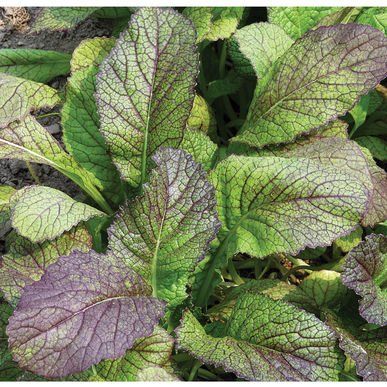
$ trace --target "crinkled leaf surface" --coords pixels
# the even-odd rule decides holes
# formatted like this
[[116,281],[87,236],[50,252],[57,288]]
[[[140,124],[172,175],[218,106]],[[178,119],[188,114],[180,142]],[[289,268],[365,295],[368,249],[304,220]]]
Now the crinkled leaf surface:
[[387,236],[373,234],[369,236],[348,254],[343,269],[342,280],[345,285],[356,292],[361,298],[359,310],[361,315],[369,322],[383,326],[387,325],[387,291],[386,287],[387,265]]
[[150,335],[163,314],[164,306],[162,302],[150,296],[150,288],[145,285],[140,277],[128,268],[122,260],[111,254],[100,255],[92,251],[88,253],[73,252],[70,256],[62,257],[48,268],[41,280],[26,287],[7,328],[9,343],[14,358],[23,368],[43,376],[51,378],[65,377],[70,374],[82,371],[104,359],[114,359],[122,356],[133,346],[136,339]]
[[268,12],[268,16],[269,22],[282,27],[286,32],[290,36],[294,39],[298,39],[309,30],[314,27],[324,18],[336,12],[341,8],[335,7],[269,7]]
[[10,227],[10,211],[9,202],[10,198],[13,194],[15,191],[15,189],[9,186],[0,186],[0,238],[2,237],[9,231]]
[[212,108],[211,108],[203,97],[197,94],[196,94],[194,99],[194,103],[189,117],[187,123],[187,128],[200,131],[209,134],[213,134],[216,130],[216,122]]
[[49,187],[39,186],[29,186],[18,191],[12,196],[11,205],[11,217],[12,225],[20,235],[28,239],[35,244],[47,240],[52,240],[59,236],[64,232],[69,230],[80,222],[89,220],[90,218],[104,216],[104,213],[86,204],[74,200],[69,196],[58,190]]
[[132,348],[126,352],[124,356],[115,360],[105,360],[95,366],[93,371],[89,370],[70,378],[73,380],[89,380],[96,373],[101,380],[108,381],[138,381],[140,373],[151,367],[159,367],[168,371],[172,370],[171,363],[171,358],[174,346],[174,339],[163,329],[157,326],[150,336],[142,338],[136,340]]
[[293,141],[297,136],[309,133],[345,113],[354,106],[359,97],[378,84],[387,75],[387,65],[384,59],[387,54],[387,39],[384,34],[368,26],[349,24],[323,27],[309,32],[296,42],[275,64],[262,82],[264,86],[258,85],[246,120],[239,135],[232,140],[259,147]]
[[0,98],[0,128],[3,128],[13,121],[19,119],[26,117],[31,111],[43,108],[51,108],[59,104],[61,100],[58,92],[54,89],[44,84],[17,77],[2,73],[0,73],[0,87],[1,91]]
[[93,7],[45,7],[38,16],[33,26],[33,31],[37,32],[48,29],[49,30],[64,30],[72,28],[88,17],[95,12],[99,8]]
[[193,103],[195,80],[198,69],[198,56],[195,46],[195,31],[190,22],[183,16],[175,11],[168,9],[142,8],[132,16],[128,30],[122,34],[108,57],[102,62],[97,79],[97,103],[99,111],[102,132],[114,161],[124,179],[128,180],[131,185],[137,186],[145,180],[148,157],[161,145],[176,147],[181,141]]
[[339,343],[340,347],[349,357],[355,361],[357,374],[363,377],[363,381],[387,381],[387,327],[372,330],[369,332],[362,331],[355,325],[350,317],[342,318],[329,311],[326,317],[327,324],[336,332],[339,339]]
[[205,40],[212,41],[216,41],[220,39],[228,39],[236,30],[240,21],[241,21],[244,11],[244,7],[188,7],[184,9],[183,14],[189,18],[194,23],[197,33],[197,44]]
[[261,294],[244,293],[239,299],[229,319],[224,337],[216,338],[206,334],[203,328],[190,312],[185,312],[181,325],[178,329],[178,342],[180,348],[190,353],[204,363],[223,367],[226,371],[235,373],[239,377],[250,380],[265,381],[276,381],[291,380],[296,381],[337,380],[341,361],[341,356],[336,347],[336,340],[333,332],[313,315],[281,301],[275,301]]
[[70,69],[70,54],[55,51],[32,49],[0,49],[0,72],[37,82],[45,83],[60,75],[66,75]]
[[229,52],[234,64],[236,71],[242,75],[263,77],[277,59],[282,56],[293,43],[293,40],[286,34],[282,28],[274,24],[266,23],[254,23],[237,30],[230,41]]
[[379,160],[386,162],[387,160],[387,143],[384,139],[374,136],[362,136],[357,138],[356,137],[356,142],[370,151],[373,157]]
[[94,174],[97,179],[101,182],[105,196],[116,203],[122,202],[123,191],[119,175],[108,153],[105,141],[99,129],[100,125],[94,96],[96,76],[98,72],[98,65],[108,53],[113,46],[115,40],[104,38],[94,38],[82,42],[73,53],[71,64],[72,74],[68,81],[66,91],[66,99],[62,111],[63,138],[67,149],[72,154],[76,161],[86,169]]
[[358,245],[362,240],[362,238],[363,230],[361,226],[358,226],[354,231],[346,236],[340,238],[335,241],[334,244],[339,247],[342,251],[346,253],[348,252]]
[[158,367],[149,367],[145,369],[140,371],[138,377],[138,381],[147,382],[151,381],[162,382],[166,382],[177,381],[179,380],[176,375],[166,371],[165,369]]
[[204,256],[210,242],[214,238],[219,227],[213,188],[208,181],[206,174],[200,165],[194,162],[191,156],[182,151],[168,148],[157,151],[154,157],[157,166],[151,173],[149,183],[145,184],[143,190],[143,195],[137,197],[121,209],[109,231],[109,247],[116,255],[121,257],[132,268],[142,275],[153,288],[153,295],[167,301],[171,307],[176,306],[187,297],[186,290],[189,279],[196,265]]
[[17,368],[17,364],[12,361],[12,357],[10,352],[8,348],[8,338],[6,334],[6,327],[8,323],[8,320],[11,315],[13,311],[10,305],[0,302],[0,381],[14,381],[20,375],[22,371]]
[[222,227],[218,237],[222,244],[223,254],[228,257],[238,252],[246,253],[256,257],[263,257],[275,253],[284,253],[295,254],[306,247],[328,246],[338,237],[348,233],[356,226],[365,210],[367,198],[365,190],[359,181],[348,175],[339,173],[334,169],[322,166],[310,160],[303,159],[272,157],[253,157],[231,156],[219,164],[211,175],[211,179],[215,187],[219,215]]
[[359,15],[356,19],[356,23],[365,24],[369,25],[382,31],[387,35],[387,7],[364,7]]
[[73,229],[69,232],[63,234],[54,241],[48,241],[41,243],[32,243],[27,239],[13,233],[7,238],[7,253],[3,255],[0,261],[0,289],[3,293],[6,300],[15,306],[19,299],[25,286],[39,280],[48,266],[56,262],[60,256],[70,254],[75,250],[85,252],[90,251],[92,244],[92,240],[85,227],[81,226]]

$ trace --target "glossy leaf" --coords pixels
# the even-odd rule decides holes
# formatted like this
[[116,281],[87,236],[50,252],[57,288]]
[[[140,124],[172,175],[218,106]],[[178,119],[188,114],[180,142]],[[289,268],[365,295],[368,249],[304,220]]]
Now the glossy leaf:
[[11,207],[11,216],[12,226],[17,230],[18,234],[30,240],[31,242],[36,243],[54,239],[70,229],[82,221],[86,221],[93,217],[100,217],[106,214],[86,204],[73,200],[72,198],[60,191],[52,188],[41,186],[30,186],[22,189],[12,196]]
[[274,24],[266,23],[254,23],[240,29],[235,33],[230,41],[229,52],[237,72],[242,75],[263,77],[277,59],[282,56],[293,43],[293,40],[286,34],[282,28]]
[[383,58],[387,55],[387,38],[379,31],[367,26],[348,24],[320,28],[310,32],[297,41],[282,58],[278,60],[256,90],[246,121],[237,137],[232,140],[260,148],[267,145],[291,142],[298,136],[310,133],[349,111],[361,96],[377,85],[387,75],[387,65]]
[[0,99],[0,128],[3,128],[13,121],[25,118],[31,111],[44,108],[51,108],[59,104],[61,100],[58,92],[54,89],[41,83],[36,82],[20,78],[6,74],[0,72],[0,86],[1,90]]
[[313,315],[281,301],[275,301],[266,296],[259,294],[244,293],[239,299],[228,322],[224,338],[215,338],[206,334],[203,328],[190,312],[185,312],[180,326],[177,331],[179,347],[187,351],[202,362],[218,367],[222,367],[225,371],[234,373],[240,378],[259,381],[282,381],[287,380],[296,381],[337,380],[341,357],[336,347],[336,340],[332,331]]
[[160,146],[178,146],[181,141],[193,103],[195,80],[198,69],[198,57],[195,46],[195,32],[189,21],[180,14],[170,9],[142,8],[131,19],[128,30],[122,34],[108,57],[102,62],[97,79],[97,100],[102,132],[114,161],[124,179],[132,185],[137,186],[145,181],[148,158]]
[[387,291],[385,285],[387,270],[387,263],[386,259],[387,253],[387,236],[372,234],[350,252],[347,256],[343,269],[342,280],[345,285],[356,292],[361,298],[359,310],[361,315],[369,322],[383,326],[387,325]]
[[32,49],[0,49],[0,72],[37,82],[46,83],[58,76],[67,74],[70,69],[70,60],[71,56],[69,54],[55,51]]
[[0,259],[0,289],[3,293],[6,300],[15,307],[25,287],[41,278],[48,266],[56,262],[61,255],[68,255],[75,250],[83,252],[87,252],[91,249],[92,243],[91,238],[85,228],[80,226],[62,235],[54,241],[48,241],[41,243],[32,243],[27,239],[13,233],[7,238],[7,253]]
[[13,357],[24,369],[49,378],[58,378],[82,371],[104,359],[113,359],[123,356],[134,344],[136,339],[150,335],[158,321],[163,315],[163,303],[149,296],[150,290],[143,282],[141,278],[133,272],[118,258],[111,255],[100,255],[94,252],[85,253],[75,252],[69,256],[61,258],[47,269],[41,280],[25,288],[16,310],[10,319],[7,329],[9,344]]
[[210,242],[215,238],[219,225],[216,213],[213,187],[209,183],[201,166],[195,163],[191,156],[182,151],[170,149],[162,149],[155,154],[154,159],[157,165],[150,175],[150,182],[143,187],[143,195],[137,197],[121,209],[109,231],[109,248],[115,254],[121,257],[128,265],[145,278],[152,287],[154,295],[168,302],[170,307],[176,306],[187,297],[186,288],[193,271],[198,262],[203,258]]

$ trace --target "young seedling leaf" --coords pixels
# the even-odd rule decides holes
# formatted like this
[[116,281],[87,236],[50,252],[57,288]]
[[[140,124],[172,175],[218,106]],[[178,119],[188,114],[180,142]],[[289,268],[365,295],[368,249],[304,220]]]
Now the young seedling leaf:
[[134,186],[140,185],[145,181],[148,159],[160,145],[177,147],[181,142],[194,98],[195,79],[198,71],[198,56],[195,46],[195,32],[190,22],[183,16],[175,11],[169,9],[141,8],[131,19],[128,30],[121,35],[112,51],[102,63],[97,77],[96,94],[102,132],[114,161],[124,179]]
[[383,326],[387,325],[387,291],[386,286],[387,264],[386,255],[387,257],[387,236],[373,234],[369,236],[348,254],[343,268],[342,281],[349,288],[354,290],[361,298],[359,310],[361,315],[369,322]]
[[84,226],[80,226],[73,229],[69,232],[63,234],[54,241],[48,241],[41,243],[32,243],[27,239],[20,236],[15,233],[10,234],[7,238],[7,253],[0,259],[0,289],[3,293],[6,300],[10,303],[15,306],[19,300],[25,286],[37,281],[41,278],[48,266],[56,262],[61,255],[68,255],[75,250],[85,252],[89,251],[92,246],[91,238]]
[[43,108],[51,108],[57,105],[61,102],[60,96],[56,90],[44,84],[20,78],[6,74],[0,72],[0,87],[1,91],[0,98],[0,128],[3,128],[13,121],[25,118],[31,111]]
[[86,204],[73,200],[72,198],[60,191],[52,188],[41,186],[29,186],[18,191],[12,196],[11,203],[11,216],[12,226],[17,230],[18,234],[28,239],[34,243],[39,243],[48,240],[52,240],[59,236],[64,232],[69,230],[80,222],[85,221],[93,217],[97,217],[104,216],[104,213]]
[[274,62],[286,52],[294,42],[284,31],[282,28],[274,24],[266,23],[253,23],[236,31],[229,43],[229,50],[230,56],[234,64],[236,70],[239,74],[254,77],[263,78]]
[[65,104],[63,105],[62,114],[63,138],[67,149],[79,164],[92,173],[101,182],[105,196],[117,204],[121,203],[124,195],[119,175],[107,151],[105,140],[100,132],[100,126],[96,103],[94,98],[96,77],[99,63],[104,59],[114,45],[114,40],[105,38],[95,38],[81,42],[74,52],[71,63],[72,74],[67,83]]
[[341,356],[336,347],[336,339],[334,333],[323,323],[313,315],[281,301],[275,301],[261,294],[244,293],[239,299],[227,324],[225,336],[220,338],[215,338],[206,334],[204,329],[190,312],[185,312],[181,325],[177,331],[178,341],[180,349],[187,351],[202,362],[217,367],[222,367],[225,371],[235,373],[238,377],[249,380],[262,381],[312,381],[337,380],[341,361]]
[[3,73],[37,82],[46,83],[50,81],[54,78],[61,75],[66,75],[70,69],[70,61],[71,55],[66,53],[46,50],[30,49],[23,49],[0,49],[0,72]]
[[111,254],[100,255],[92,251],[88,253],[73,252],[70,256],[62,257],[54,264],[49,266],[41,280],[26,287],[7,328],[10,348],[14,358],[22,368],[49,378],[58,378],[82,371],[104,359],[113,359],[123,356],[134,344],[136,339],[150,335],[163,314],[164,306],[162,302],[151,297],[149,287],[145,285],[140,277],[128,268],[122,260]]
[[368,26],[347,24],[320,28],[309,32],[297,41],[275,64],[262,82],[257,88],[246,120],[239,134],[233,140],[260,148],[268,145],[291,142],[298,136],[310,133],[345,113],[353,107],[361,95],[365,94],[387,76],[387,64],[384,59],[387,54],[387,38],[380,31]]
[[109,247],[112,252],[123,259],[130,267],[143,276],[153,289],[153,295],[168,302],[170,307],[178,306],[187,296],[186,288],[190,278],[197,264],[204,256],[210,242],[215,238],[219,226],[213,188],[207,180],[206,174],[200,165],[194,162],[191,156],[182,151],[167,148],[158,151],[153,158],[157,165],[150,175],[150,180],[143,188],[143,195],[137,197],[121,209],[109,231]]

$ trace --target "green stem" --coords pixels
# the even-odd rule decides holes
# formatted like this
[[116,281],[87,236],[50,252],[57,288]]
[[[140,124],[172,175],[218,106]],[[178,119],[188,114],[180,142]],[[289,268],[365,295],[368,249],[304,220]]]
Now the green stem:
[[53,116],[60,116],[60,112],[51,112],[53,113],[49,113],[40,115],[37,116],[37,119],[40,119]]
[[193,381],[196,375],[198,370],[202,365],[202,363],[200,361],[196,360],[192,368],[188,378],[188,381]]
[[264,268],[258,278],[258,280],[262,279],[263,277],[270,268],[271,267],[271,263],[272,263],[270,259],[268,259],[266,264]]
[[76,183],[94,200],[105,213],[109,215],[113,215],[114,213],[113,209],[110,206],[100,192],[94,185],[88,184],[80,184],[78,181],[72,180]]
[[211,372],[205,369],[201,368],[199,368],[198,371],[198,376],[199,376],[205,379],[209,380],[218,381],[219,381],[223,380]]
[[36,172],[35,168],[30,162],[26,161],[26,165],[29,171],[29,172],[36,184],[41,184],[41,182]]
[[224,78],[225,74],[225,67],[227,55],[227,44],[225,40],[222,44],[219,62],[219,78],[222,79]]
[[236,270],[232,259],[230,259],[228,265],[228,272],[229,272],[234,283],[238,285],[241,285],[245,283],[244,281],[239,275]]

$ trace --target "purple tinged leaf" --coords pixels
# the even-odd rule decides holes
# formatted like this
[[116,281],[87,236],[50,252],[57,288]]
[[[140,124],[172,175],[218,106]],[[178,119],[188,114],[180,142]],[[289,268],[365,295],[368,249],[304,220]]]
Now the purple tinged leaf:
[[343,283],[357,294],[361,296],[359,311],[362,317],[369,322],[382,326],[387,326],[387,291],[386,287],[387,269],[387,237],[382,235],[371,234],[348,254],[343,268],[342,279]]
[[136,339],[150,335],[164,312],[163,302],[151,297],[151,290],[136,273],[132,271],[119,259],[113,255],[101,255],[93,252],[87,253],[74,252],[69,256],[60,258],[57,263],[50,266],[41,280],[25,288],[24,292],[7,328],[10,348],[14,358],[22,368],[49,378],[58,378],[82,371],[104,359],[111,359],[123,356],[133,345]]

